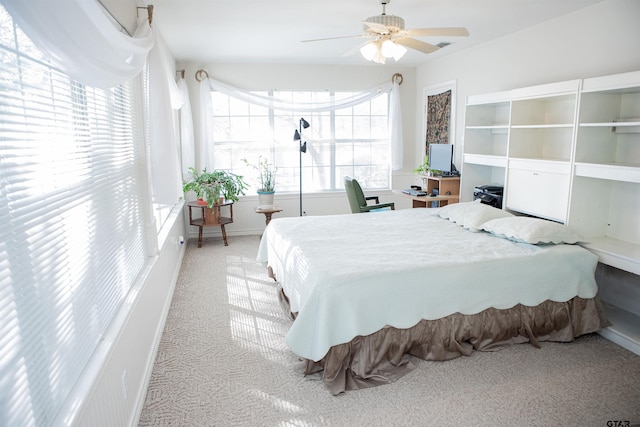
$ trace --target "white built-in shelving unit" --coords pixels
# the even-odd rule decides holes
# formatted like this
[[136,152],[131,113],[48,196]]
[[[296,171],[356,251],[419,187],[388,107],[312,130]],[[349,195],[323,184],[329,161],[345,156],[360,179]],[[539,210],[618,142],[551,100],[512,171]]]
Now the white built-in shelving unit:
[[511,103],[510,91],[499,93],[469,97],[466,108],[464,149],[463,162],[465,174],[468,178],[461,181],[461,194],[473,195],[474,185],[496,183],[500,184],[504,183],[507,164],[507,160]]
[[[469,97],[466,106],[461,188],[461,201],[470,200],[475,186],[493,184],[504,186],[503,208],[564,223],[574,229],[588,241],[584,246],[596,254],[602,264],[613,267],[629,274],[636,284],[640,270],[640,71],[628,73],[521,88],[510,91]],[[640,354],[640,301],[629,302],[604,303],[613,326],[603,331],[603,335]],[[630,291],[630,295],[640,295],[640,289]]]

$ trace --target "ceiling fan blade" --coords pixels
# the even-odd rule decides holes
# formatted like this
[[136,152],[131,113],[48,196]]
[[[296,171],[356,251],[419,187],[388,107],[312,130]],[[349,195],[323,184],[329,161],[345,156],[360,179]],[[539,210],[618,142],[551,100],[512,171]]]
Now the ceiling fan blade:
[[469,33],[467,29],[463,27],[450,27],[446,28],[433,28],[411,29],[405,30],[404,33],[408,36],[453,36],[460,37],[469,36]]
[[342,36],[326,38],[313,39],[303,40],[300,42],[311,42],[322,41],[333,40],[351,38],[357,38],[370,37],[367,35],[355,35],[353,36]]
[[393,41],[401,45],[421,52],[427,54],[434,52],[440,49],[439,47],[425,42],[408,37],[401,37],[393,39]]
[[379,23],[366,21],[363,21],[364,26],[365,25],[371,30],[376,33],[381,34],[389,34],[390,32],[388,28],[384,25]]

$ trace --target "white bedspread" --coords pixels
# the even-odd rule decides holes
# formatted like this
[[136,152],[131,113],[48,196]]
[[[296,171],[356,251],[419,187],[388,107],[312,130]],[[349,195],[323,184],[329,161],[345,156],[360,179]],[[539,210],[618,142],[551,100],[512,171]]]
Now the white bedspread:
[[261,242],[257,259],[271,266],[290,301],[292,311],[299,313],[286,337],[289,348],[299,356],[316,361],[321,360],[331,346],[348,342],[358,335],[368,335],[388,325],[398,328],[411,328],[422,319],[433,320],[455,313],[476,314],[488,308],[507,309],[519,304],[535,306],[546,300],[565,302],[575,297],[592,298],[598,293],[594,277],[597,257],[581,247],[574,245],[537,246],[512,242],[483,232],[474,233],[431,214],[432,209],[408,209],[374,213],[273,219],[266,229]]

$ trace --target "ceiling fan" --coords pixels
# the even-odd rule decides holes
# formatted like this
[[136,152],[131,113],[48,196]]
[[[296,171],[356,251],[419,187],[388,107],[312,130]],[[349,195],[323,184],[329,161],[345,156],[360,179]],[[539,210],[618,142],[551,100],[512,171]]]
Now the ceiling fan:
[[468,29],[461,27],[405,29],[404,19],[398,16],[386,15],[386,7],[392,0],[377,0],[382,6],[382,15],[369,17],[363,21],[365,35],[346,36],[307,40],[302,41],[306,42],[321,41],[348,38],[369,38],[370,40],[360,47],[361,54],[368,60],[383,63],[389,58],[393,57],[397,62],[409,48],[428,54],[437,51],[441,47],[413,38],[417,37],[446,36],[464,37],[469,35]]

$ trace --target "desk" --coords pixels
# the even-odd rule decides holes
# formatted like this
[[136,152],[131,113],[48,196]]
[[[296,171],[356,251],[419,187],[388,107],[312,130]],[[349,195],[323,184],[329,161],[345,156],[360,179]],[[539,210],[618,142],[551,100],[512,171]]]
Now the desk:
[[459,199],[460,177],[426,176],[422,177],[424,184],[424,190],[427,194],[431,194],[435,189],[440,194],[434,197],[428,196],[412,196],[401,192],[393,191],[411,199],[412,198],[413,208],[427,207],[431,207],[433,202],[439,202],[439,206],[444,206],[448,204],[458,203]]
[[430,196],[414,196],[404,193],[401,191],[394,190],[394,193],[400,194],[405,197],[412,199],[412,208],[420,208],[431,207],[433,202],[439,202],[439,206],[444,206],[450,203],[459,203],[459,194],[451,195],[440,195],[432,197]]
[[[225,200],[223,203],[214,205],[213,208],[209,208],[205,205],[201,205],[196,202],[190,202],[187,204],[189,211],[189,224],[199,228],[198,241],[198,248],[201,248],[203,237],[203,228],[210,226],[220,226],[225,246],[228,246],[228,244],[225,226],[227,224],[233,223],[233,201]],[[192,214],[192,209],[200,209],[200,217],[193,218]],[[223,209],[228,208],[229,216],[223,216]]]
[[266,224],[267,226],[270,223],[273,213],[281,212],[283,210],[281,207],[277,206],[272,206],[270,207],[265,207],[263,208],[259,207],[255,208],[255,212],[261,214],[265,214]]

